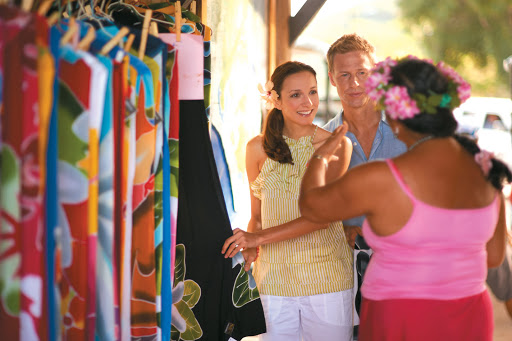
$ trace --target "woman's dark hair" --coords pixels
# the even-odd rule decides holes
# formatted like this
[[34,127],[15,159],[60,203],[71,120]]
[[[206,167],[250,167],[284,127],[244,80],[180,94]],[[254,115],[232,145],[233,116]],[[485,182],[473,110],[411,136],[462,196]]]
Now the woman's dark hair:
[[[288,163],[293,164],[292,156],[288,146],[283,137],[284,118],[281,110],[274,108],[268,113],[263,134],[263,147],[265,152],[269,158],[280,163]],[[306,71],[312,73],[316,78],[316,72],[311,66],[297,61],[289,61],[278,66],[274,71],[271,77],[274,86],[273,88],[281,98],[282,87],[285,80],[290,75]]]
[[[487,176],[487,180],[498,190],[502,190],[504,182],[508,183],[512,182],[512,172],[506,164],[500,160],[493,157],[491,160],[492,165]],[[473,156],[481,151],[475,140],[466,136],[455,134],[454,138]]]
[[[415,93],[420,93],[429,96],[433,93],[442,95],[448,93],[448,81],[445,76],[441,74],[435,66],[430,63],[421,60],[411,59],[400,63],[396,66],[392,68],[391,75],[393,84],[406,87],[410,97]],[[434,114],[423,112],[411,118],[400,120],[406,127],[413,131],[438,137],[445,137],[453,135],[457,127],[457,122],[454,117],[452,111],[448,108],[436,107],[437,112]]]
[[[433,64],[420,60],[411,59],[400,63],[391,69],[392,84],[406,86],[409,96],[411,96],[415,93],[421,93],[427,96],[427,97],[433,93],[438,94],[446,94],[448,90],[448,81],[445,76],[441,74]],[[451,110],[447,108],[436,107],[436,113],[432,114],[423,112],[411,118],[400,120],[406,127],[413,131],[438,137],[447,137],[452,136],[472,155],[479,153],[480,149],[475,140],[455,133],[457,126],[457,122]],[[501,190],[505,181],[512,182],[512,173],[505,163],[493,157],[491,160],[492,166],[486,179],[491,182],[494,187]]]

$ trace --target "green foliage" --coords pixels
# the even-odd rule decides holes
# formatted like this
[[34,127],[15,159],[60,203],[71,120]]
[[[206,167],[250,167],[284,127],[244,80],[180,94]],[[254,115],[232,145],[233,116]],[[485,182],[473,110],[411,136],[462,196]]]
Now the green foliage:
[[399,0],[398,4],[401,9],[403,18],[412,33],[422,40],[430,56],[435,60],[442,60],[455,67],[464,68],[468,56],[477,68],[484,68],[490,63],[495,66],[496,75],[503,86],[507,84],[508,76],[502,66],[502,61],[512,54],[512,2],[508,0],[464,0],[456,1],[434,0],[429,1],[419,0]]

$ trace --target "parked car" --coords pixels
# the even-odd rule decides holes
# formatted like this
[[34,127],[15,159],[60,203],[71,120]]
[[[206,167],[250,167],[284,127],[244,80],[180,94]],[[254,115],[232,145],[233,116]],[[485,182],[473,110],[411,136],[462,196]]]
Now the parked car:
[[512,110],[512,100],[503,98],[479,97],[471,97],[459,107],[454,110],[454,115],[459,124],[458,132],[473,136],[478,139],[478,144],[481,148],[492,152],[512,168],[512,137],[511,132]]

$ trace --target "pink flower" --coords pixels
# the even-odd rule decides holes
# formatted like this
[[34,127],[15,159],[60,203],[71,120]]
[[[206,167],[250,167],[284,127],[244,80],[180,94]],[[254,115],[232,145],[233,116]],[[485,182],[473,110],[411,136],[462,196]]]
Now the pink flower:
[[379,87],[379,84],[383,86],[388,84],[388,83],[391,78],[389,74],[382,73],[378,72],[373,72],[367,79],[365,83],[365,87],[368,87],[372,89],[375,89]]
[[260,84],[258,84],[258,89],[260,93],[260,95],[263,101],[265,101],[265,107],[267,110],[271,110],[275,105],[279,97],[279,96],[275,90],[273,90],[274,85],[272,81],[270,80],[265,84],[265,88]]
[[479,153],[475,154],[474,158],[475,160],[482,170],[482,171],[486,177],[488,176],[489,172],[492,167],[492,159],[495,155],[491,152],[486,151],[482,149]]
[[383,89],[376,89],[374,88],[368,92],[368,97],[369,95],[370,99],[377,103],[378,102],[379,102],[384,95],[385,94],[385,90]]
[[386,92],[385,97],[384,103],[386,107],[386,112],[391,118],[396,119],[402,119],[411,118],[420,113],[420,111],[415,101],[410,98],[407,91],[406,87],[400,86],[393,86]]
[[471,88],[470,84],[465,81],[454,69],[447,65],[442,61],[437,64],[438,70],[445,76],[449,78],[453,81],[458,85],[457,90],[458,95],[461,103],[465,102],[469,98],[471,94]]

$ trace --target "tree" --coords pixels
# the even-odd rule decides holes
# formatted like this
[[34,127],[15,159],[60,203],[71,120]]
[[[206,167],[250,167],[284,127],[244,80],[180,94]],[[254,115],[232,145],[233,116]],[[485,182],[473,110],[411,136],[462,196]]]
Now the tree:
[[469,57],[477,67],[484,67],[492,62],[496,67],[496,74],[501,84],[506,84],[508,77],[502,66],[503,60],[512,54],[512,2],[508,0],[432,0],[428,1],[422,0],[398,0],[398,4],[402,12],[402,16],[412,33],[419,33],[418,36],[423,40],[424,46],[431,57],[436,60],[443,60],[456,67],[463,63]]

